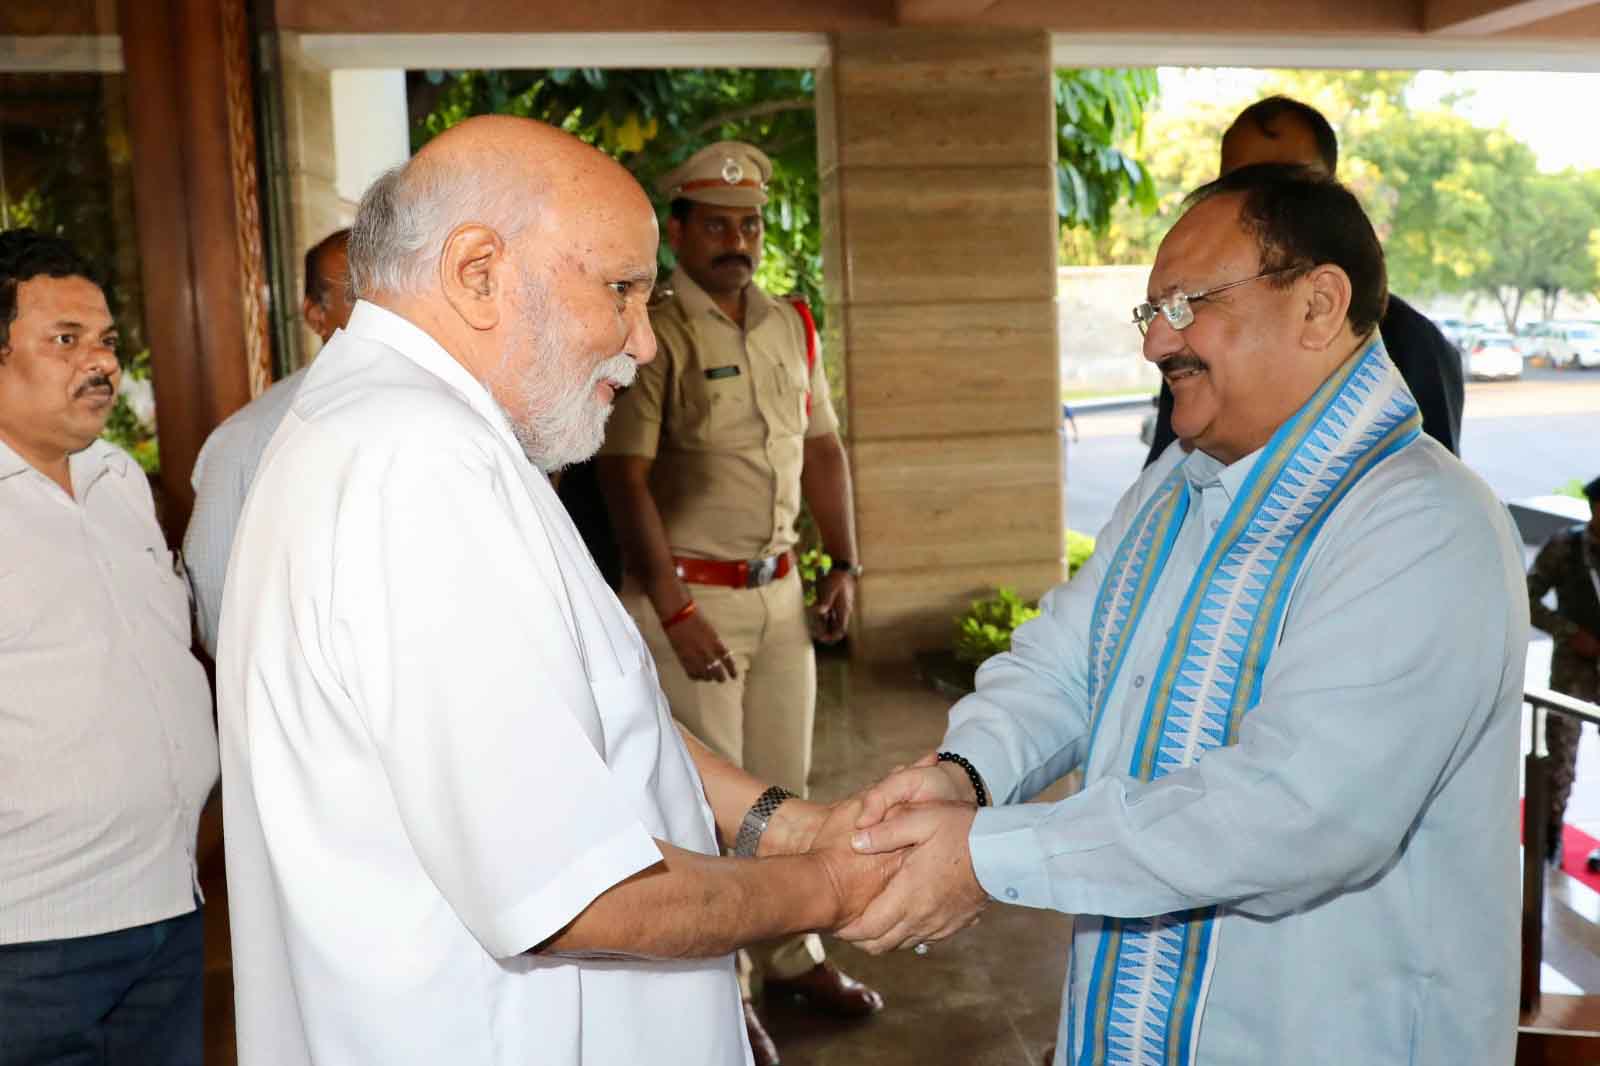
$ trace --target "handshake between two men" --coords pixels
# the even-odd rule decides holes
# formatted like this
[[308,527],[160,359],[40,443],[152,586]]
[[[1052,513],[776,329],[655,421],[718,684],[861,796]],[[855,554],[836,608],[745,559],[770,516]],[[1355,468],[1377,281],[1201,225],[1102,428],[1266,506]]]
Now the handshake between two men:
[[930,753],[908,766],[897,767],[880,782],[828,807],[792,800],[796,828],[773,842],[773,849],[756,854],[782,854],[778,849],[802,844],[828,866],[841,904],[835,934],[873,954],[921,946],[947,938],[976,923],[989,898],[974,874],[967,839],[979,801],[974,783],[960,766]]
[[[766,819],[750,853],[757,861],[713,857],[657,839],[662,861],[612,887],[554,936],[535,949],[538,954],[581,955],[618,953],[654,958],[688,958],[724,954],[746,944],[813,930],[828,930],[874,954],[936,942],[973,925],[989,900],[974,874],[966,840],[978,805],[975,785],[962,768],[931,753],[856,794],[830,805],[794,798],[783,799]],[[684,734],[724,842],[750,836],[747,816],[766,795],[763,784]]]

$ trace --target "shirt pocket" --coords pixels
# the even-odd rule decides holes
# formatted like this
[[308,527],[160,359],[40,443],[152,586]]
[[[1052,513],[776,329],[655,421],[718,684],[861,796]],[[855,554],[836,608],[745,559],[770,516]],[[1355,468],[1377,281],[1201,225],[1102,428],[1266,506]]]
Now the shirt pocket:
[[0,646],[19,641],[33,629],[42,601],[33,582],[21,570],[0,570]]
[[680,382],[683,418],[675,428],[677,440],[685,445],[707,447],[724,446],[740,437],[748,426],[754,424],[754,399],[749,368],[736,362],[711,366],[693,365]]
[[775,437],[797,437],[803,435],[807,423],[806,406],[807,381],[804,349],[793,351],[786,337],[774,338],[769,330],[763,330],[761,334],[752,340],[751,361],[761,361],[763,372],[758,376],[756,389],[761,407]]
[[777,392],[774,404],[774,429],[780,433],[791,435],[803,435],[809,422],[807,407],[809,383],[805,375],[803,364],[792,360],[784,360],[779,363],[773,375]]
[[178,557],[163,545],[146,545],[128,564],[133,576],[130,591],[140,605],[148,609],[167,632],[185,649],[192,643],[189,588]]
[[619,674],[603,678],[591,678],[589,683],[604,734],[603,758],[615,780],[630,789],[629,804],[654,836],[664,831],[656,804],[639,785],[656,780],[663,739],[663,717],[659,707],[660,695],[654,672],[643,658],[634,661]]

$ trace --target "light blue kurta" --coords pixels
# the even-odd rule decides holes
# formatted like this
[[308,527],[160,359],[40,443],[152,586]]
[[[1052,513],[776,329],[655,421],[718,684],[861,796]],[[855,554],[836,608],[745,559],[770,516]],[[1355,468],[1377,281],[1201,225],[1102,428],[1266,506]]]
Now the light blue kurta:
[[[1510,1063],[1516,1026],[1518,725],[1528,622],[1519,550],[1508,515],[1483,482],[1435,442],[1423,438],[1373,467],[1333,512],[1298,574],[1278,646],[1265,671],[1261,701],[1244,719],[1238,743],[1153,782],[1136,782],[1125,773],[1162,645],[1207,544],[1258,456],[1225,467],[1204,453],[1171,448],[1125,495],[1083,571],[1045,596],[1041,617],[1016,631],[1012,653],[991,659],[979,673],[977,693],[956,705],[943,747],[971,758],[1002,807],[979,812],[970,839],[975,870],[986,891],[1002,902],[1110,917],[1146,917],[1219,904],[1217,958],[1199,1036],[1199,1063]],[[1179,462],[1191,494],[1188,513],[1115,682],[1092,753],[1088,752],[1087,649],[1096,593],[1114,549],[1140,506]],[[1080,931],[1063,1000],[1081,1024],[1095,934]],[[1086,770],[1084,791],[1053,805],[1021,803],[1077,766]],[[1056,1063],[1070,1062],[1064,1012]]]

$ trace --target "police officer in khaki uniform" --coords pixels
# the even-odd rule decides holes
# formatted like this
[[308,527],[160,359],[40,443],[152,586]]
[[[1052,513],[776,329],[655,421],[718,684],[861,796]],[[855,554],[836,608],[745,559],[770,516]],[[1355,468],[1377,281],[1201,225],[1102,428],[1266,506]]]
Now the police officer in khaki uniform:
[[[772,163],[747,143],[721,142],[703,149],[659,181],[656,188],[672,206],[666,234],[679,263],[651,314],[660,352],[616,403],[596,467],[626,565],[621,596],[650,647],[676,718],[717,752],[794,794],[804,795],[810,766],[816,681],[812,636],[838,641],[848,629],[858,572],[849,471],[809,313],[762,291],[752,280],[762,253],[765,189]],[[776,946],[764,961],[766,994],[799,996],[818,1009],[855,1017],[881,1008],[881,997],[827,963],[820,940],[813,935]],[[808,618],[793,552],[802,497],[833,560]],[[740,957],[752,1043],[758,1064],[777,1062],[777,1053],[749,1005],[748,958]]]

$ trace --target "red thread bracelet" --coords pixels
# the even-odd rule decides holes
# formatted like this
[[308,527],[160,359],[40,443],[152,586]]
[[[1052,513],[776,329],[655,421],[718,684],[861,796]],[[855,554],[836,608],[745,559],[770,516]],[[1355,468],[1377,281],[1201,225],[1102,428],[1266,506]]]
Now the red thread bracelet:
[[695,600],[691,599],[669,618],[662,620],[661,624],[664,631],[669,629],[687,619],[696,613],[697,607]]

